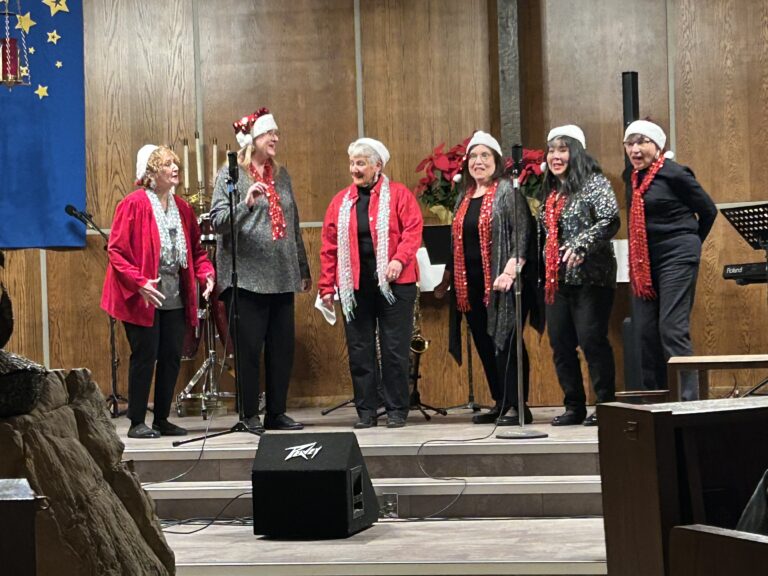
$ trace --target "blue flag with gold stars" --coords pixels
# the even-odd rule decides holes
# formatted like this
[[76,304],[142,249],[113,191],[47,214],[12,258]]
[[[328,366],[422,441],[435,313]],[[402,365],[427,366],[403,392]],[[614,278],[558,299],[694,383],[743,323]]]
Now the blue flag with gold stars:
[[32,248],[81,247],[85,245],[85,226],[65,213],[65,207],[69,204],[84,212],[85,207],[86,166],[85,159],[85,125],[82,0],[21,0],[19,10],[16,0],[0,0],[0,40],[5,38],[4,11],[14,12],[9,17],[10,37],[15,38],[20,55],[18,59],[19,72],[31,85],[14,87],[10,90],[0,83],[0,248]]

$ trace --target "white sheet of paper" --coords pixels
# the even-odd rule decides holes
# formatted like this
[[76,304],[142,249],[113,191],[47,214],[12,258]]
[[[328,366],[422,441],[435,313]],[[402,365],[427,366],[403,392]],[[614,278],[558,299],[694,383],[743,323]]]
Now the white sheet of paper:
[[431,292],[442,280],[445,268],[445,264],[439,264],[435,265],[431,264],[429,256],[425,247],[420,247],[416,254],[420,277],[419,287],[422,292]]
[[319,292],[316,297],[316,300],[314,305],[316,309],[320,311],[326,321],[331,325],[335,325],[336,321],[336,317],[335,308],[330,310],[324,306],[319,294]]

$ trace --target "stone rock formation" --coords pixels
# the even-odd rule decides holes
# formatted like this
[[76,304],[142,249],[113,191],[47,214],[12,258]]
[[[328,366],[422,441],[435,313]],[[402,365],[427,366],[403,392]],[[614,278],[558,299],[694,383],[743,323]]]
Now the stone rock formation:
[[[25,414],[0,419],[0,478],[26,478],[36,493],[47,498],[48,508],[37,513],[37,574],[64,576],[139,576],[175,574],[174,555],[165,540],[151,500],[143,490],[137,477],[122,461],[124,447],[108,417],[103,396],[87,369],[47,372],[34,369],[26,373],[30,379],[41,378],[38,403]],[[16,386],[23,380],[20,372],[11,374]],[[0,360],[9,361],[10,354],[0,349]],[[0,396],[6,375],[0,369]]]

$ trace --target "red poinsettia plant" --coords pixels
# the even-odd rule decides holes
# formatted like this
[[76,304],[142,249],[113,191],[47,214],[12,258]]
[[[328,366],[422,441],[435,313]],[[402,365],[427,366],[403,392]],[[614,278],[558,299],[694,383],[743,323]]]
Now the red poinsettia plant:
[[[466,148],[471,138],[471,136],[446,151],[444,142],[436,147],[429,156],[422,160],[416,168],[416,172],[424,172],[424,176],[420,179],[415,192],[422,202],[443,223],[450,223],[459,191],[453,178],[461,172],[466,154]],[[527,199],[532,212],[537,215],[543,200],[542,183],[542,170],[541,166],[545,159],[544,151],[524,149],[519,178],[522,192]],[[512,159],[508,157],[505,161],[506,175],[512,177]]]
[[416,172],[424,172],[424,176],[420,180],[415,190],[416,194],[432,213],[436,215],[441,223],[450,223],[458,192],[455,186],[454,177],[461,172],[466,151],[466,147],[472,136],[444,152],[445,142],[438,145],[429,156],[422,160],[416,168]]

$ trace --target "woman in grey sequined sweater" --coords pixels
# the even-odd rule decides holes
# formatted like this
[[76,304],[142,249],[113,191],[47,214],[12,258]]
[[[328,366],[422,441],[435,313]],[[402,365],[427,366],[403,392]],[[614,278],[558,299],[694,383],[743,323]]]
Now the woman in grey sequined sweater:
[[547,167],[543,184],[548,191],[541,214],[541,223],[546,236],[544,253],[545,267],[545,294],[547,327],[559,382],[564,394],[565,412],[552,420],[552,425],[597,424],[596,415],[587,418],[586,399],[577,348],[581,348],[587,362],[590,379],[599,403],[615,400],[615,366],[612,348],[608,338],[608,327],[616,283],[616,261],[611,242],[620,225],[617,201],[609,181],[603,174],[597,162],[586,153],[584,133],[577,126],[568,125],[552,129],[548,135],[547,154]]
[[[299,223],[299,215],[288,171],[274,161],[279,134],[273,116],[263,108],[233,124],[240,147],[238,154],[237,202],[234,208],[234,226],[237,236],[238,306],[238,346],[241,358],[237,363],[243,405],[244,423],[252,432],[261,433],[264,429],[295,430],[304,427],[286,415],[287,392],[293,364],[295,332],[294,309],[294,293],[311,289],[311,277]],[[225,165],[219,172],[215,182],[210,213],[212,225],[217,234],[216,258],[221,296],[231,316],[232,298],[232,241],[227,183],[228,169]],[[262,347],[265,357],[266,416],[263,427],[258,415],[259,366]]]

